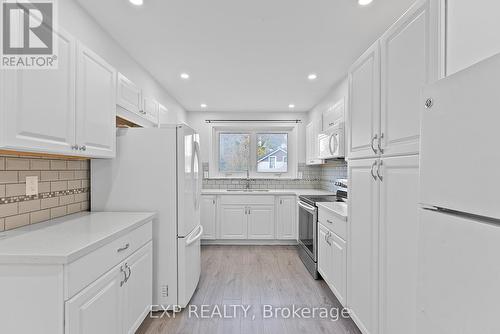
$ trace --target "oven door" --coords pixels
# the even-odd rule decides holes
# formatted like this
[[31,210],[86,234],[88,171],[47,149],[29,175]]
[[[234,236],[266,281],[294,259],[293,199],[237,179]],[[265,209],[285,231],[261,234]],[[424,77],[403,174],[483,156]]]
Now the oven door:
[[306,252],[316,263],[317,260],[317,208],[306,203],[301,201],[298,202],[299,212],[299,244]]

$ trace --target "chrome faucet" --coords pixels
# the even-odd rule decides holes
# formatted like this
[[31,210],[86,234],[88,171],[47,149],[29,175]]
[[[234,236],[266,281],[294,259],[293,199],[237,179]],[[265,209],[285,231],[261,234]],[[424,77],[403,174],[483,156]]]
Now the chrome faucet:
[[246,172],[247,176],[246,177],[246,185],[245,189],[248,190],[250,189],[250,178],[249,169],[247,169]]

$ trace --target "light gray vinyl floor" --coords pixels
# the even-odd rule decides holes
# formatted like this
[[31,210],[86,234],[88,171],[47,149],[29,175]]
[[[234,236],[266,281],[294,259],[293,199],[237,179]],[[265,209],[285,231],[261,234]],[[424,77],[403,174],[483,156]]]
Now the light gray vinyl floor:
[[[205,333],[229,333],[233,334],[244,333],[267,333],[271,334],[290,333],[313,333],[354,334],[360,333],[352,320],[341,316],[342,307],[323,280],[314,281],[299,259],[294,246],[202,246],[202,270],[199,285],[191,301],[191,313],[189,308],[175,314],[154,313],[155,318],[148,316],[136,333],[144,334]],[[293,316],[293,306],[298,312]]]

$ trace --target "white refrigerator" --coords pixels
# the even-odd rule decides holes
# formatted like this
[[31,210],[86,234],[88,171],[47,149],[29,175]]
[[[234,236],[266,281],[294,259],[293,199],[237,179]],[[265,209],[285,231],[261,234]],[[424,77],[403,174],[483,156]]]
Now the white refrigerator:
[[500,54],[428,86],[424,89],[422,103],[426,105],[422,112],[420,191],[421,195],[420,223],[417,332],[429,334],[486,333],[500,333],[500,130]]
[[201,268],[200,249],[200,240],[203,230],[200,221],[200,208],[202,173],[200,157],[199,135],[187,125],[166,125],[159,128],[134,128],[117,130],[117,151],[116,158],[112,160],[91,160],[91,211],[139,211],[158,212],[158,217],[153,223],[154,274],[153,289],[153,304],[154,309],[185,307],[189,302],[199,282]]

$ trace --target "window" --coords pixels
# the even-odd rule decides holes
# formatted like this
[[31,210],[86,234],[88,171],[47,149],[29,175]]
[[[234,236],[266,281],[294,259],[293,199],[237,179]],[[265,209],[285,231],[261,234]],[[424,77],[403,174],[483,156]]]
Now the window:
[[288,169],[287,157],[288,153],[288,134],[284,133],[257,133],[257,172],[266,173],[286,173]]
[[250,134],[224,133],[219,133],[219,171],[224,173],[231,172],[241,172],[249,170],[249,162]]
[[209,167],[209,178],[244,178],[249,173],[251,178],[297,178],[297,125],[267,126],[246,124],[239,126],[212,126],[212,140]]

